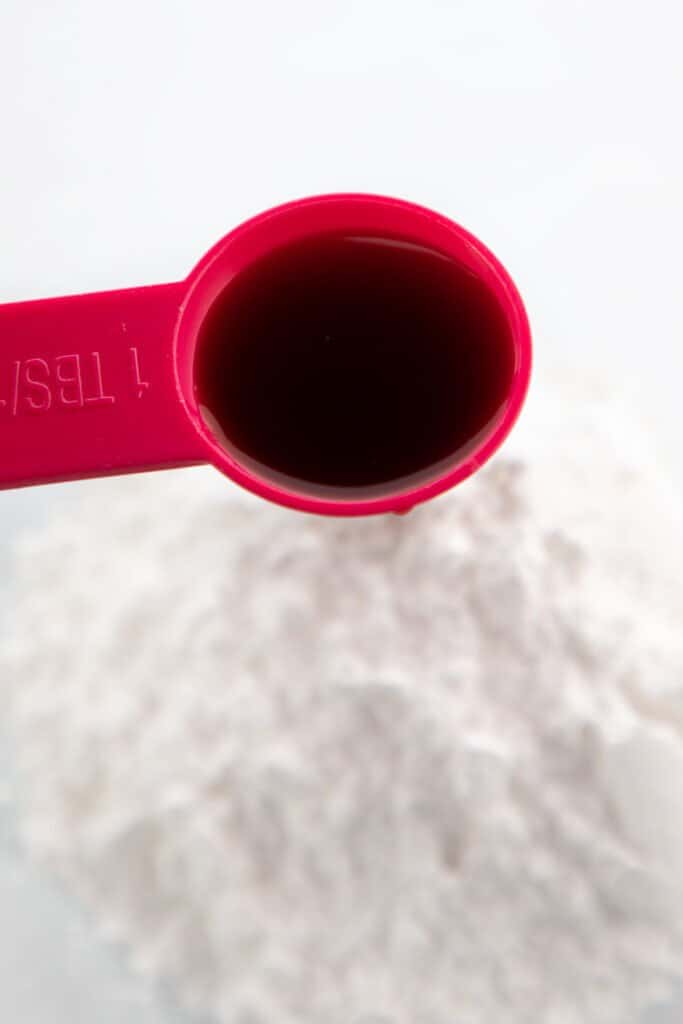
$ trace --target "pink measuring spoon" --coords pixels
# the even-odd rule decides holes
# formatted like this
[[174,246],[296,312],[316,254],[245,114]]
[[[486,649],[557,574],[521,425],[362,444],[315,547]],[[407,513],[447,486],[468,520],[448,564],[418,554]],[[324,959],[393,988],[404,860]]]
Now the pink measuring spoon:
[[[441,215],[404,201],[371,195],[341,194],[302,199],[276,208],[245,222],[217,243],[182,282],[106,292],[0,305],[0,489],[97,476],[210,463],[238,483],[266,499],[300,510],[336,516],[405,511],[464,480],[488,460],[509,433],[524,401],[531,367],[531,335],[521,298],[503,266],[474,236]],[[505,333],[505,358],[509,366],[502,401],[464,446],[421,472],[383,482],[381,487],[320,486],[260,463],[204,413],[198,381],[207,323],[216,321],[247,273],[273,256],[325,235],[388,246],[386,256],[373,253],[375,273],[386,257],[386,293],[400,303],[408,292],[412,309],[419,307],[423,285],[419,274],[402,295],[391,292],[392,263],[405,251],[452,261],[486,296]],[[375,401],[379,410],[392,396],[378,387]],[[354,398],[349,395],[349,425],[354,428]],[[419,379],[420,351],[410,354]],[[263,405],[263,393],[256,387],[252,397]],[[313,272],[327,281],[324,265]],[[316,422],[310,422],[311,437],[316,435]],[[470,315],[467,330],[474,331]]]

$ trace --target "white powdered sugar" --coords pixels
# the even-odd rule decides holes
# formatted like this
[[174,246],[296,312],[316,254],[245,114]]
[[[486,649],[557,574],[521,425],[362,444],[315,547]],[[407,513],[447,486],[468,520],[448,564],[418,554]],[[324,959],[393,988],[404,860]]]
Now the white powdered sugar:
[[12,726],[27,841],[89,905],[107,932],[124,943],[135,967],[167,983],[186,1002],[229,1024],[626,1024],[650,1001],[665,992],[683,957],[683,670],[681,554],[673,497],[646,470],[654,455],[594,396],[541,414],[532,408],[512,456],[504,454],[457,490],[406,516],[344,521],[293,514],[242,494],[206,469],[90,484],[52,524],[27,536],[20,551],[10,654],[3,668],[3,700]]

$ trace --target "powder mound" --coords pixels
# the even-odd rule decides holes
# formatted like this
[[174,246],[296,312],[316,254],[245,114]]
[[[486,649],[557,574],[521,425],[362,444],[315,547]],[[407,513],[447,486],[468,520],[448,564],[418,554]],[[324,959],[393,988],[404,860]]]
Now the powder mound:
[[90,484],[64,515],[23,542],[11,648],[3,674],[20,776],[27,841],[90,905],[108,933],[125,943],[135,967],[170,984],[185,1002],[228,1024],[595,1024],[636,1021],[640,1007],[664,992],[683,955],[683,664],[676,588],[653,571],[653,549],[629,528],[655,500],[641,478],[609,457],[587,490],[572,459],[528,465],[502,457],[457,491],[406,516],[347,521],[298,516],[240,495],[203,470]]

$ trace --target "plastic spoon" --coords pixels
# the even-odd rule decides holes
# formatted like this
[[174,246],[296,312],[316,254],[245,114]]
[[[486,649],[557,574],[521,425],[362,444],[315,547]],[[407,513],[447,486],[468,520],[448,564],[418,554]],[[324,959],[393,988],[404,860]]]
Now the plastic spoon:
[[[531,362],[530,332],[522,301],[508,274],[492,254],[467,231],[438,214],[406,202],[379,196],[340,194],[303,199],[272,209],[239,226],[214,246],[183,281],[171,284],[0,305],[0,489],[88,477],[210,463],[235,481],[263,497],[295,509],[333,515],[353,515],[403,511],[457,484],[481,466],[503,442],[519,413],[527,388]],[[290,481],[242,456],[201,411],[201,396],[197,394],[197,357],[207,316],[242,272],[275,251],[326,233],[384,239],[436,251],[465,267],[485,287],[505,319],[513,365],[504,402],[498,412],[466,449],[417,484],[399,480],[376,493],[326,492],[303,481]]]

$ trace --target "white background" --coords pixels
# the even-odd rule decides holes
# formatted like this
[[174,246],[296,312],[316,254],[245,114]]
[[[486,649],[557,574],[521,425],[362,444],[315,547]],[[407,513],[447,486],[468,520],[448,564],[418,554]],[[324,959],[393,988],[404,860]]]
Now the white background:
[[[683,475],[677,449],[683,364],[683,306],[680,281],[683,200],[681,9],[676,0],[469,0],[193,0],[120,0],[115,4],[69,0],[0,0],[0,301],[180,279],[213,242],[241,219],[275,203],[310,193],[355,190],[395,194],[436,208],[476,232],[507,264],[529,304],[539,366],[562,360],[575,374],[610,374],[631,390],[635,414],[655,424],[658,440],[652,452],[665,471]],[[19,858],[8,809],[0,822],[0,1017],[9,1021],[159,1024],[179,1019],[170,1008],[156,1002],[91,940],[77,910]],[[7,546],[19,522],[49,515],[60,488],[0,495],[0,570],[5,577]]]

